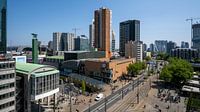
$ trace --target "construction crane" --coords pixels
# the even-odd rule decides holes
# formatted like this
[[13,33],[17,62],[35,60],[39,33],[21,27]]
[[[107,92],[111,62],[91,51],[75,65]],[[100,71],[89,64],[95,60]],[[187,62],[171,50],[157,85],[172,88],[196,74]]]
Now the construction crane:
[[191,48],[193,46],[192,43],[193,45],[192,40],[193,36],[193,32],[192,28],[193,22],[194,20],[198,20],[199,19],[200,21],[200,18],[195,18],[191,17],[191,18],[186,19],[186,21],[190,21],[191,25]]
[[74,30],[75,36],[76,39],[76,34],[78,30],[82,30],[79,28],[74,28],[71,30]]

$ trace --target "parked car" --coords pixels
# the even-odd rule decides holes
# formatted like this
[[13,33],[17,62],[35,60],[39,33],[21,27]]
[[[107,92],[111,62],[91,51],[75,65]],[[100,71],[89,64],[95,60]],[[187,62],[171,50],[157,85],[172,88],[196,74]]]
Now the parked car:
[[104,95],[101,93],[100,93],[96,96],[95,101],[99,101],[99,100],[103,99]]

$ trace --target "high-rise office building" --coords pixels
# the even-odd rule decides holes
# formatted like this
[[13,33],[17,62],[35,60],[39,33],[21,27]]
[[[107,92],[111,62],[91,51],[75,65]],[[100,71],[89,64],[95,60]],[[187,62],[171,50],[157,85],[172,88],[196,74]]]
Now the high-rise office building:
[[96,48],[100,51],[105,51],[106,55],[106,58],[110,58],[111,54],[110,49],[110,36],[111,32],[110,34],[111,29],[110,31],[111,19],[111,15],[112,13],[110,9],[106,8],[103,7],[98,10],[96,10],[94,16],[95,16],[94,19],[95,20],[94,23],[94,29],[95,39],[94,44],[95,42],[95,48]]
[[49,41],[48,44],[48,49],[51,49],[52,51],[53,47],[53,41]]
[[192,27],[193,34],[192,41],[192,48],[196,49],[200,49],[200,24],[193,24]]
[[112,44],[111,49],[111,51],[114,52],[115,50],[115,34],[113,30],[112,31],[112,41],[111,46]]
[[146,51],[147,51],[147,44],[143,43],[143,52]]
[[0,55],[2,53],[6,53],[7,43],[7,38],[6,23],[6,15],[7,9],[6,4],[7,6],[7,0],[0,0]]
[[129,20],[127,21],[121,22],[120,25],[120,45],[119,47],[120,55],[123,56],[125,55],[125,44],[129,41],[140,41],[140,21],[138,20]]
[[92,24],[89,25],[89,46],[91,50],[95,48],[94,41],[95,37],[94,39],[95,35],[94,37],[94,21],[93,19]]
[[80,35],[82,36],[78,36],[78,37],[74,39],[75,45],[75,50],[86,51],[90,50],[89,49],[89,45],[87,44],[89,44],[88,39],[85,35]]
[[57,32],[53,33],[53,50],[56,51],[73,51],[74,49],[74,42],[75,34],[71,33],[64,33]]
[[182,41],[181,44],[181,48],[189,48],[189,43],[187,42]]
[[176,43],[171,41],[170,40],[167,44],[167,53],[170,54],[173,48],[174,50],[176,47]]
[[150,52],[157,52],[157,50],[155,46],[155,44],[151,43],[149,49]]
[[15,112],[16,108],[14,107],[16,107],[15,94],[16,87],[15,84],[16,86],[15,77],[16,77],[15,70],[15,62],[12,58],[11,60],[11,56],[8,56],[4,54],[0,54],[0,112]]
[[54,32],[53,35],[53,50],[56,51],[61,51],[61,37],[62,33],[56,32]]
[[15,79],[16,76],[15,71],[15,62],[10,55],[6,54],[6,50],[7,44],[6,45],[7,40],[6,31],[6,10],[7,0],[0,0],[0,112],[15,112],[16,110],[15,92],[16,88],[16,84]]
[[167,49],[167,40],[155,40],[155,45],[158,51],[159,52],[166,53]]

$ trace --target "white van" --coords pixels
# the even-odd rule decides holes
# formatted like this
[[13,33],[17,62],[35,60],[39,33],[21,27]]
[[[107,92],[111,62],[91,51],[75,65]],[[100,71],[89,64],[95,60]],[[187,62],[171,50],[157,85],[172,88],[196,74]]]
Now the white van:
[[95,101],[99,101],[99,100],[103,99],[104,95],[101,93],[100,93],[96,96]]

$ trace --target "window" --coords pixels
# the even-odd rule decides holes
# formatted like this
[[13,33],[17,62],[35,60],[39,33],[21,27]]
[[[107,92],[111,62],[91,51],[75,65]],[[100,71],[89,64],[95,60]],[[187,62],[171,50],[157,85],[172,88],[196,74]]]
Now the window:
[[9,92],[11,93],[5,93],[7,94],[0,95],[0,100],[2,100],[8,98],[13,97],[15,93],[13,92]]
[[0,85],[0,90],[10,88],[14,87],[14,83],[10,83],[6,84]]
[[14,101],[13,101],[0,105],[0,110],[2,110],[3,109],[14,105]]

